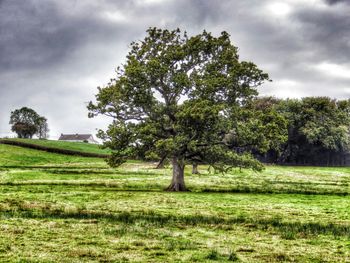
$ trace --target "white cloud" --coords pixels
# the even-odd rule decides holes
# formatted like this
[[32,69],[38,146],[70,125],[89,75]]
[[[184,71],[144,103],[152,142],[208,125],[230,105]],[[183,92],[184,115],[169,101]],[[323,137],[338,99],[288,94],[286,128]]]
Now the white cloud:
[[101,18],[111,22],[117,23],[126,22],[128,21],[128,19],[125,14],[120,11],[116,10],[112,10],[114,11],[105,11],[100,14],[100,16]]
[[138,3],[140,4],[144,4],[148,5],[149,3],[149,5],[154,4],[160,4],[171,1],[169,0],[139,0]]
[[291,79],[280,79],[264,85],[259,90],[262,96],[275,96],[281,98],[300,98],[306,96],[305,92],[304,92],[302,83],[296,81]]
[[350,65],[342,65],[325,62],[323,62],[315,66],[316,70],[320,71],[321,73],[329,75],[337,78],[350,79]]
[[292,7],[288,4],[284,2],[272,2],[267,5],[267,9],[269,13],[275,16],[279,17],[283,17],[287,16],[291,13],[292,9]]

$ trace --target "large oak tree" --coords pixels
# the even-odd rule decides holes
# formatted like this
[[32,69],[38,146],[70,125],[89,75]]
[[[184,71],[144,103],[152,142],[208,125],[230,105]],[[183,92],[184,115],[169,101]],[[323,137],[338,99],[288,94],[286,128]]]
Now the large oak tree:
[[262,165],[249,154],[233,151],[226,139],[236,123],[241,108],[257,95],[256,87],[268,79],[268,75],[261,70],[252,62],[240,61],[236,47],[232,45],[229,34],[223,31],[218,38],[205,31],[200,34],[190,37],[178,29],[173,31],[150,28],[144,40],[131,43],[131,49],[126,58],[126,62],[117,69],[117,76],[106,86],[98,89],[95,102],[90,102],[88,108],[90,117],[102,114],[113,117],[113,121],[106,131],[100,131],[98,136],[104,140],[104,145],[112,149],[114,153],[108,162],[112,165],[119,165],[132,156],[137,156],[138,151],[147,151],[171,158],[173,169],[173,175],[171,183],[167,189],[171,191],[185,191],[184,170],[186,163],[204,162],[221,171],[226,171],[233,167],[261,169]]

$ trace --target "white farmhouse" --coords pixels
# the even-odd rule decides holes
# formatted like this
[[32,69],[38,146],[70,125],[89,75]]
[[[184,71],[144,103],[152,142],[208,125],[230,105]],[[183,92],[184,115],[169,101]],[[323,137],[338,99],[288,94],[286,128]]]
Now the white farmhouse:
[[58,140],[61,141],[78,142],[83,142],[95,144],[98,144],[98,142],[94,139],[92,134],[61,134],[61,135]]

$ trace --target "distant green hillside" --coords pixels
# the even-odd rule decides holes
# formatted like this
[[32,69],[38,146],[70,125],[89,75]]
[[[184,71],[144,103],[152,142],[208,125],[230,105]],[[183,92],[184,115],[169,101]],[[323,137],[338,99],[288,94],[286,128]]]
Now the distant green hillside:
[[13,141],[36,145],[53,148],[66,150],[75,151],[86,153],[103,154],[109,154],[110,150],[106,149],[102,149],[100,145],[76,142],[69,142],[63,141],[49,140],[27,139],[6,139],[6,141]]
[[93,158],[89,158],[77,156],[72,156],[41,151],[16,146],[0,144],[0,166],[43,166],[61,166],[68,167],[86,165],[87,163],[91,166],[106,166],[106,165],[103,159]]

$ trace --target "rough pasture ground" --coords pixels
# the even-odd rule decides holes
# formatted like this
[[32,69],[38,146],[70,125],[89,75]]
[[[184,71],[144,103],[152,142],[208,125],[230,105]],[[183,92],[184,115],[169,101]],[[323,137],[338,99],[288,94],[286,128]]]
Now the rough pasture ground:
[[188,193],[171,193],[162,191],[170,182],[170,169],[155,170],[151,163],[130,162],[117,169],[110,169],[99,159],[64,156],[4,145],[0,145],[0,261],[23,262],[216,262],[350,262],[350,168],[278,167],[268,167],[260,174],[247,171],[235,171],[228,175],[211,174],[202,166],[200,175],[190,175],[190,166],[186,172],[187,185],[193,191]]

